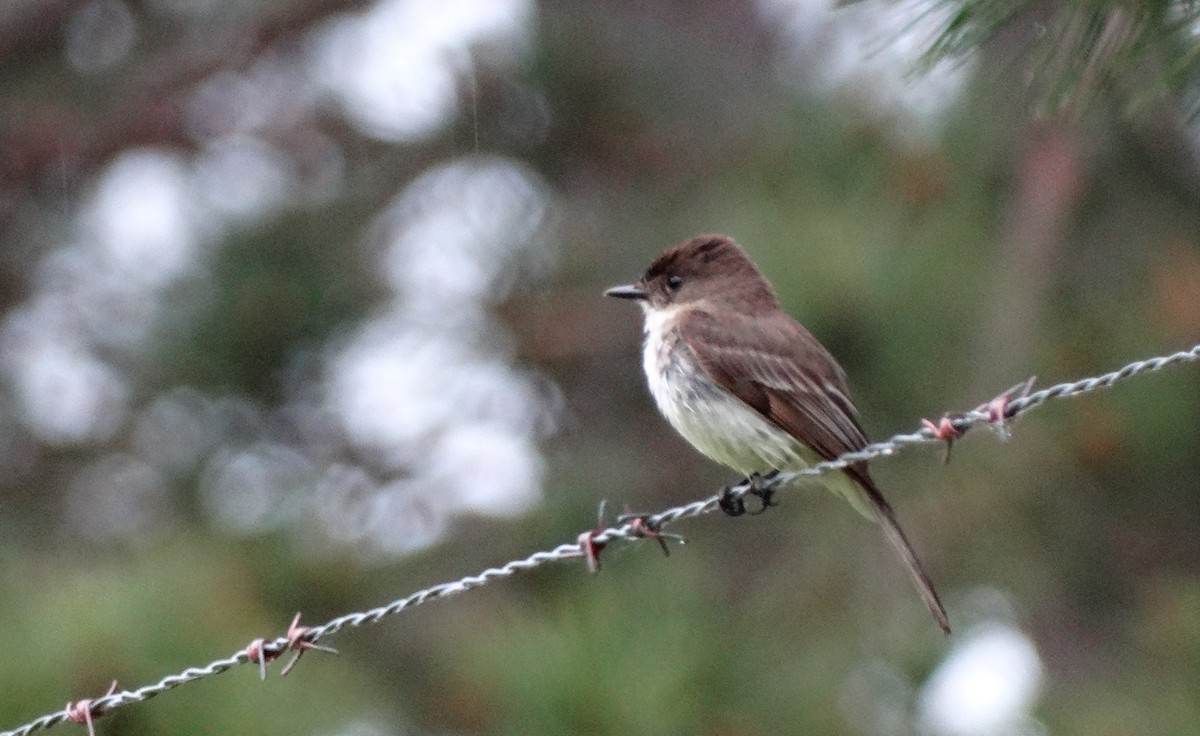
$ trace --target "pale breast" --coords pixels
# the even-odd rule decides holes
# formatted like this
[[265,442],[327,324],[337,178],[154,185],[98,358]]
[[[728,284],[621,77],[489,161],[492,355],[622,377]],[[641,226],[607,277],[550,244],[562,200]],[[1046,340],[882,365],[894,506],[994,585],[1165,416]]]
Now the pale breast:
[[676,328],[677,310],[648,310],[646,315],[643,365],[651,392],[661,413],[677,431],[703,454],[746,475],[756,472],[763,473],[776,469],[793,470],[809,466],[817,460],[816,454],[760,415],[735,396],[708,378]]

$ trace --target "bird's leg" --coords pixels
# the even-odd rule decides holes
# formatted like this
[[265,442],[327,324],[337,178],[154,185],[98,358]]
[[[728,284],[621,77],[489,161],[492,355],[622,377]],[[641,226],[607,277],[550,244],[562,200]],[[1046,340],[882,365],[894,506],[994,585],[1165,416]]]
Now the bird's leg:
[[763,482],[773,479],[780,471],[774,470],[764,476],[756,472],[750,475],[749,479],[751,486],[749,493],[759,498],[761,502],[761,506],[758,511],[750,512],[753,516],[763,513],[767,508],[778,505],[774,501],[775,491],[771,488],[766,486]]
[[[777,505],[773,500],[775,491],[763,484],[778,474],[777,470],[764,475],[754,472],[746,480],[751,485],[747,493],[760,498],[761,504],[759,510],[748,512],[752,515],[762,514],[767,508]],[[733,493],[732,488],[726,488],[720,495],[718,502],[719,508],[728,515],[735,517],[748,513],[743,497]]]

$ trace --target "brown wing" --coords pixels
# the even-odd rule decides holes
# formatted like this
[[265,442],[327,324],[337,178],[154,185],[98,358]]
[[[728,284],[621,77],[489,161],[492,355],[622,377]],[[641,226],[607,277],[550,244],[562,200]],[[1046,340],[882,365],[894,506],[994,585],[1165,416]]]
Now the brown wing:
[[[754,317],[733,314],[719,325],[713,315],[696,309],[683,317],[680,327],[685,340],[709,377],[762,415],[828,460],[863,447],[869,442],[858,421],[856,410],[850,400],[844,371],[812,334],[781,311]],[[873,482],[865,462],[844,469],[857,482],[886,535],[910,573],[931,613],[946,634],[950,632],[946,613],[926,572],[899,524],[893,508]]]
[[864,447],[868,441],[857,419],[856,411],[849,399],[844,373],[826,349],[805,329],[782,312],[754,318],[733,314],[719,325],[710,313],[695,310],[683,317],[680,327],[687,343],[709,376],[773,423],[793,435],[826,459]]

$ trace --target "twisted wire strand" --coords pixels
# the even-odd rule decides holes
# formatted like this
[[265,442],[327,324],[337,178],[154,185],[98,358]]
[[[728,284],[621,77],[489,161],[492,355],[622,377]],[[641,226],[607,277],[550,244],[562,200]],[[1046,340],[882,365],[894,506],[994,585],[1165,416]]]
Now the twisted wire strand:
[[[701,516],[717,510],[723,497],[741,498],[753,488],[749,481],[742,481],[713,496],[581,535],[579,542],[567,543],[449,582],[434,585],[376,608],[345,614],[318,626],[305,629],[301,640],[311,643],[347,628],[371,624],[432,600],[452,596],[549,563],[586,557],[583,539],[597,546],[618,539],[633,541],[648,537],[647,530],[656,531],[684,519]],[[1108,373],[1054,385],[1025,395],[1005,396],[997,414],[996,400],[966,412],[946,416],[957,436],[980,424],[999,425],[1052,400],[1094,392],[1139,374],[1156,372],[1174,364],[1200,361],[1200,343],[1187,350],[1136,361]],[[135,690],[125,690],[88,701],[92,715],[99,716],[124,706],[143,701],[190,682],[221,673],[239,665],[257,661],[247,648],[199,667],[192,667]],[[800,471],[777,474],[759,483],[759,488],[778,488],[801,476],[815,476],[895,453],[906,446],[945,441],[928,425],[915,432],[899,434]],[[73,713],[66,708],[38,718],[10,731],[0,732],[0,736],[26,736],[71,719]],[[295,645],[287,635],[261,644],[259,658],[272,659]]]

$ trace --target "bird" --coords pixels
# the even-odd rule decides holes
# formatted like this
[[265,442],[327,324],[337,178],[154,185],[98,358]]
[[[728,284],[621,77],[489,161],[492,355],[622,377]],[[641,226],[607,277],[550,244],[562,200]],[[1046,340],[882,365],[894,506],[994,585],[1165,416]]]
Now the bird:
[[[669,424],[701,454],[746,476],[765,507],[772,504],[763,479],[777,472],[797,471],[867,446],[868,442],[849,392],[846,374],[831,353],[781,306],[772,286],[736,239],[723,235],[707,233],[669,248],[654,259],[638,282],[606,289],[606,296],[639,302],[644,312],[643,367],[654,402]],[[877,522],[907,570],[937,624],[948,636],[950,629],[947,613],[925,569],[900,525],[896,513],[870,475],[865,460],[821,476],[822,483],[867,518]],[[745,511],[740,501],[721,507],[734,515]]]

